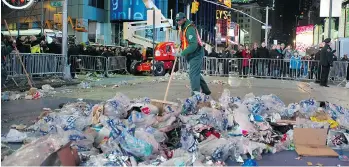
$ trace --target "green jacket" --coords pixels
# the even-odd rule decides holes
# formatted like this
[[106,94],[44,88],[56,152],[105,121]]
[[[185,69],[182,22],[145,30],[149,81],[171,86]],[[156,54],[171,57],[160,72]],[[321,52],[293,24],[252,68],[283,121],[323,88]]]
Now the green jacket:
[[[188,47],[182,51],[181,55],[184,56],[190,56],[190,54],[192,54],[196,52],[199,46],[197,38],[196,28],[195,30],[194,26],[189,26],[186,32],[186,37],[188,41]],[[190,23],[191,25],[191,21],[189,20],[188,20],[181,26],[181,31],[183,32],[186,26],[187,27]]]

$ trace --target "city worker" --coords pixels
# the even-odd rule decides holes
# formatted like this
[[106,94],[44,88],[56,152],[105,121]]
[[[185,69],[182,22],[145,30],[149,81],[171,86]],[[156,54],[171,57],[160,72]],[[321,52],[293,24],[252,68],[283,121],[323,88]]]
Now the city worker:
[[200,92],[200,87],[201,89],[203,94],[209,95],[212,93],[209,89],[207,84],[204,79],[201,75],[201,70],[203,58],[205,53],[204,50],[200,37],[197,30],[195,26],[190,20],[186,18],[185,14],[180,12],[176,16],[176,21],[181,28],[180,36],[181,44],[181,50],[182,50],[181,54],[176,56],[178,56],[185,57],[189,65],[189,76],[192,93],[193,96],[196,92]]

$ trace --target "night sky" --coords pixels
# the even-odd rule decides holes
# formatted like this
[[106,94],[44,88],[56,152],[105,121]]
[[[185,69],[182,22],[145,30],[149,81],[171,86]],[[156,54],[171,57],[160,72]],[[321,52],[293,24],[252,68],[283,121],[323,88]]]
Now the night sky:
[[[283,32],[288,35],[289,34],[291,34],[287,40],[286,38],[287,43],[289,44],[291,43],[292,45],[292,42],[295,37],[295,31],[296,19],[295,15],[299,15],[300,14],[299,7],[299,0],[276,0],[284,3],[284,9],[282,14],[283,16]],[[276,8],[278,7],[276,6],[275,6]]]

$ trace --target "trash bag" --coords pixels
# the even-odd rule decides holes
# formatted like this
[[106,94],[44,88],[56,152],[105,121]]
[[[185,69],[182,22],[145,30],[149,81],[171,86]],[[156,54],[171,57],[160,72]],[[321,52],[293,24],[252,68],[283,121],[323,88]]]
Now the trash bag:
[[106,140],[106,141],[100,144],[100,147],[103,152],[103,153],[108,154],[114,151],[120,151],[121,153],[121,148],[119,146],[119,142],[115,140],[109,139]]
[[54,90],[55,89],[48,84],[44,84],[46,85],[42,85],[42,88],[43,92],[48,93],[52,92]]
[[135,131],[135,135],[134,137],[138,139],[142,140],[152,145],[152,153],[155,154],[159,153],[160,151],[160,147],[161,147],[159,143],[156,140],[154,136],[154,135],[151,134],[146,132],[146,130],[142,128],[137,128]]
[[235,122],[238,124],[239,128],[243,131],[251,132],[255,132],[257,130],[253,127],[255,126],[250,122],[249,118],[249,114],[250,114],[246,106],[242,104],[237,104],[237,108],[236,109],[235,108],[233,113]]
[[8,133],[5,137],[1,137],[1,142],[12,143],[21,143],[26,140],[27,136],[28,135],[24,132],[21,132],[15,129],[10,129],[10,131]]
[[307,99],[309,100],[303,100],[299,102],[300,108],[300,113],[301,113],[305,116],[307,117],[305,118],[310,118],[311,115],[313,115],[313,113],[317,111],[317,104],[316,100],[312,99]]
[[145,141],[137,138],[125,132],[123,132],[120,139],[120,144],[121,148],[132,155],[139,157],[146,157],[152,155],[153,151],[153,146]]
[[190,153],[196,152],[198,148],[198,142],[195,138],[191,131],[187,130],[184,126],[184,129],[182,126],[181,133],[181,140],[180,138],[181,147],[182,149],[188,151]]
[[130,101],[127,97],[120,93],[118,93],[115,97],[107,101],[105,105],[104,106],[104,115],[115,118],[126,118],[128,109],[130,105]]

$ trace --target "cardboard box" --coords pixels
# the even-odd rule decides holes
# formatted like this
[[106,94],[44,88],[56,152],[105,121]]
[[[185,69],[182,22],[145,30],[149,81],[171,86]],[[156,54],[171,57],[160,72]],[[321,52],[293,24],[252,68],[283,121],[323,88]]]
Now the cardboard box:
[[326,145],[327,135],[328,129],[323,129],[303,128],[295,128],[294,131],[294,143],[296,148],[296,152],[301,156],[322,156],[333,157],[337,157],[340,156],[336,152]]

